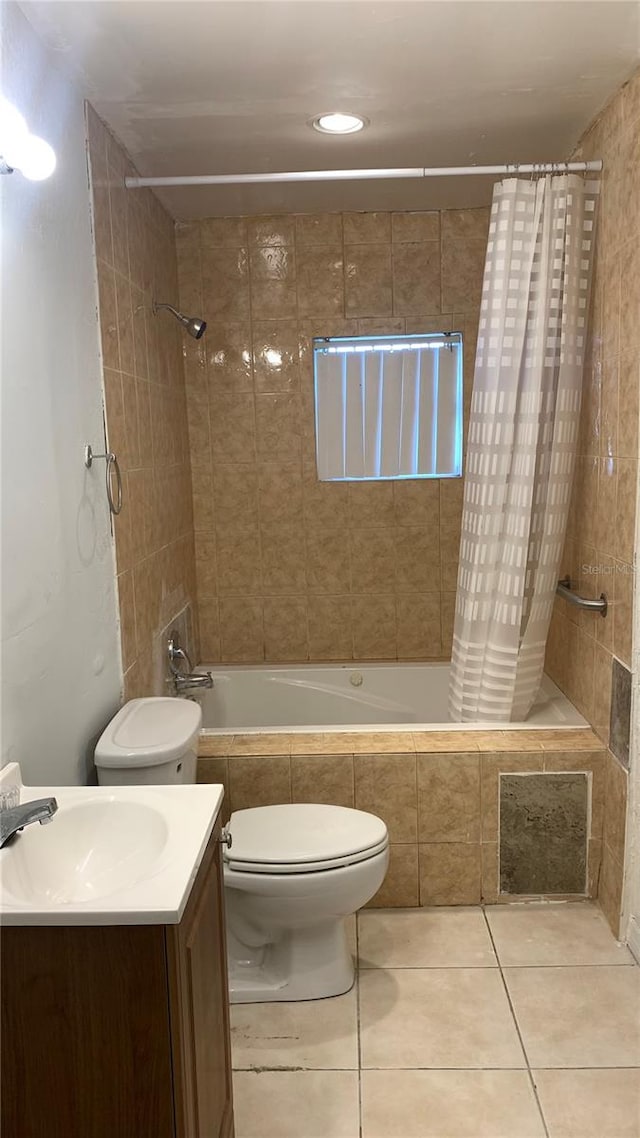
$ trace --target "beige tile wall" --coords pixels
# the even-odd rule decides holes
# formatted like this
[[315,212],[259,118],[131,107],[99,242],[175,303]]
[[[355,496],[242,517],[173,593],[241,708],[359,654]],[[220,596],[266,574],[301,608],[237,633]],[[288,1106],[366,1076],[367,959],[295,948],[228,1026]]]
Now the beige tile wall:
[[[634,570],[636,488],[638,472],[638,422],[640,385],[640,80],[640,74],[623,87],[586,133],[574,157],[604,159],[586,375],[583,400],[579,454],[563,568],[587,597],[606,592],[612,605],[606,620],[571,608],[557,600],[547,647],[547,671],[594,726],[603,741],[608,742],[613,655],[630,667]],[[615,932],[618,924],[622,879],[627,774],[611,754],[607,811],[611,824],[605,828],[600,896]]]
[[151,298],[177,303],[178,291],[173,221],[149,190],[126,191],[122,182],[129,160],[89,105],[88,126],[98,277],[106,420],[109,448],[117,454],[123,475],[123,510],[114,522],[121,626],[121,645],[126,697],[163,692],[163,660],[160,632],[175,616],[196,600],[191,481],[181,336],[178,324],[168,314],[152,316]]
[[[203,659],[250,660],[447,657],[450,645],[462,489],[460,482],[357,485],[318,484],[315,478],[310,344],[314,335],[460,329],[465,337],[465,394],[469,403],[487,220],[486,210],[415,214],[359,214],[220,219],[177,225],[180,303],[210,322],[205,340],[185,345],[188,439],[179,328],[167,317],[151,317],[151,296],[178,299],[173,224],[152,193],[122,189],[127,158],[89,107],[89,130],[109,446],[120,455],[126,504],[115,528],[126,696],[162,690],[160,630],[196,598],[196,570]],[[605,589],[614,603],[606,623],[557,604],[550,636],[547,669],[607,740],[612,654],[629,664],[638,432],[640,268],[640,199],[636,172],[640,155],[640,79],[621,91],[583,139],[581,154],[605,158],[590,345],[576,486],[564,567],[589,594]],[[416,823],[416,839],[393,842],[392,870],[386,886],[399,904],[439,898],[443,879],[447,897],[475,898],[479,873],[487,898],[496,887],[496,843],[482,828],[480,843],[466,814],[443,837],[419,805],[439,768],[432,755],[426,767],[418,750],[414,768],[403,753],[383,765],[390,795]],[[602,904],[615,928],[621,901],[627,774],[609,753],[599,892]],[[368,793],[363,756],[352,756],[352,766],[318,755],[287,760],[289,784],[300,797],[310,785],[316,799],[346,802]],[[478,760],[459,751],[452,794],[469,803]],[[591,869],[597,889],[599,839],[593,839]],[[441,765],[443,796],[453,775]]]
[[421,213],[360,213],[211,219],[177,224],[177,241],[181,306],[207,319],[208,331],[200,343],[187,345],[186,370],[196,538],[196,563],[202,658],[213,661],[280,661],[449,657],[462,499],[462,480],[343,484],[316,481],[311,343],[314,335],[459,330],[464,334],[467,403],[470,391],[486,240],[487,210]]
[[[308,801],[359,808],[376,814],[386,822],[390,839],[390,863],[385,882],[371,904],[378,907],[403,907],[489,903],[513,900],[513,896],[498,893],[498,782],[500,772],[547,771],[586,771],[591,777],[591,821],[588,860],[590,897],[597,893],[602,851],[603,824],[606,835],[614,820],[605,815],[606,753],[588,733],[577,733],[573,750],[558,750],[555,738],[523,738],[523,750],[490,750],[492,740],[470,732],[466,751],[422,751],[416,748],[428,745],[419,734],[403,733],[388,737],[388,745],[402,748],[396,752],[366,753],[364,746],[384,745],[384,736],[325,736],[324,745],[340,753],[318,753],[323,740],[307,743],[308,736],[223,737],[203,737],[201,751],[215,750],[219,753],[199,758],[198,781],[224,783],[227,818],[231,811],[255,806]],[[504,742],[515,748],[518,740],[514,731]],[[269,753],[251,754],[241,752],[261,748]],[[359,743],[358,752],[344,750]]]

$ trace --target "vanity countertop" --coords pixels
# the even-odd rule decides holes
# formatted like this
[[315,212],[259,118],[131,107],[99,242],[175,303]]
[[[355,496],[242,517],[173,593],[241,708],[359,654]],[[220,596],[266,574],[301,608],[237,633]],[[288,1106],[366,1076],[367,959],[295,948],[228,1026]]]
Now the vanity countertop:
[[0,923],[14,926],[179,924],[208,842],[218,818],[224,791],[221,785],[27,787],[21,783],[18,764],[10,764],[0,772],[0,792],[19,784],[21,805],[38,798],[56,797],[59,809],[47,825],[30,824],[0,850]]

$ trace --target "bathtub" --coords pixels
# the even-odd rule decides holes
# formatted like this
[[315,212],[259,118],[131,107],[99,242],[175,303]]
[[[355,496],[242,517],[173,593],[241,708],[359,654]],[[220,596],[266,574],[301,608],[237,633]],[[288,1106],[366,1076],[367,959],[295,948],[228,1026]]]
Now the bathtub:
[[[449,667],[447,663],[349,664],[318,665],[200,666],[212,672],[215,686],[198,697],[203,706],[203,727],[207,733],[300,731],[316,732],[339,731],[347,727],[352,731],[444,730],[454,726],[447,717]],[[587,722],[546,675],[536,702],[526,722],[508,724],[509,729],[589,727]],[[508,725],[484,722],[455,724],[456,730],[503,729]]]

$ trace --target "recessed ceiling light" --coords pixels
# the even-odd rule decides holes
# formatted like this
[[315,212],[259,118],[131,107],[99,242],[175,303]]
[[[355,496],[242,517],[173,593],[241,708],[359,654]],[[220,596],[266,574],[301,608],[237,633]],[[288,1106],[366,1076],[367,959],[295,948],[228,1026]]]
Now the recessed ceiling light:
[[335,134],[350,134],[358,132],[367,125],[367,120],[360,116],[342,112],[331,112],[318,115],[311,123],[314,129],[322,133]]

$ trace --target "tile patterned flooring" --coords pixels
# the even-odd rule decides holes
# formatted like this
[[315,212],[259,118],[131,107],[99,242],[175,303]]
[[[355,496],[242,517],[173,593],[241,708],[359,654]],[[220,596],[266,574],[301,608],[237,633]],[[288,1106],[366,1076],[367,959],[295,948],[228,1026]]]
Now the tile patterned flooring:
[[420,910],[364,910],[350,926],[359,969],[353,991],[333,999],[293,1004],[234,1005],[232,1013],[236,1138],[640,1138],[640,970],[627,950],[616,943],[600,910],[590,903]]

